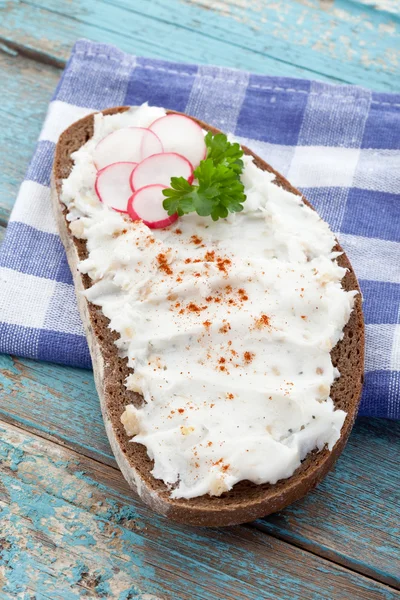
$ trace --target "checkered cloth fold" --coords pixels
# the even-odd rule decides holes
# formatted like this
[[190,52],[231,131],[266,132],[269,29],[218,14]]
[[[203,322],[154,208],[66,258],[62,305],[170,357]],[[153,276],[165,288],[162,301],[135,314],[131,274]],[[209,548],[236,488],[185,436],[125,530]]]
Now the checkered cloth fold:
[[367,347],[365,386],[360,414],[393,418],[400,418],[400,196],[400,94],[378,93],[352,86],[334,86],[319,82],[258,75],[225,68],[174,63],[126,55],[116,48],[83,40],[77,42],[52,100],[32,161],[20,190],[0,253],[0,352],[90,368],[90,358],[76,303],[71,276],[50,207],[49,186],[54,149],[58,136],[69,124],[95,110],[117,105],[149,103],[188,113],[235,135],[300,188],[336,233],[354,266],[363,292]]

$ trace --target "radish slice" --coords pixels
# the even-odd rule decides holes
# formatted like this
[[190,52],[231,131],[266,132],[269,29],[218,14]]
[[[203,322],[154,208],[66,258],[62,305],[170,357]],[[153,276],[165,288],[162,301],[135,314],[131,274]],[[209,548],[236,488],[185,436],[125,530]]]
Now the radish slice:
[[94,163],[99,170],[111,164],[119,162],[139,162],[150,155],[163,152],[163,146],[156,134],[148,129],[137,127],[130,127],[126,128],[122,128],[111,133],[98,143],[94,151]]
[[95,183],[95,189],[100,201],[117,211],[126,213],[128,201],[132,193],[130,186],[130,177],[137,164],[134,162],[118,162],[105,167],[98,172]]
[[157,184],[143,187],[132,195],[128,202],[128,213],[133,220],[142,220],[150,229],[156,229],[166,227],[176,221],[179,216],[176,214],[170,216],[162,205],[165,198],[161,192],[168,186]]
[[206,147],[204,139],[204,134],[200,126],[191,119],[183,115],[170,114],[164,117],[159,118],[150,125],[149,129],[155,133],[162,142],[165,152],[174,152],[186,157],[195,169],[206,156]]
[[189,161],[184,157],[173,152],[169,153],[156,154],[149,157],[142,161],[132,173],[131,178],[131,187],[133,191],[138,190],[149,185],[160,184],[170,188],[171,177],[183,177],[191,183],[193,180],[193,168]]

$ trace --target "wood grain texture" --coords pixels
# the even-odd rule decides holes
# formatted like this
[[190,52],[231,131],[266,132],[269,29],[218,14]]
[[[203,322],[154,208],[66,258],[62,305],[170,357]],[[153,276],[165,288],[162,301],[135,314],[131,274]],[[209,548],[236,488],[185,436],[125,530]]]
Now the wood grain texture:
[[6,355],[0,355],[0,417],[8,421],[17,424],[42,436],[54,440],[106,464],[116,466],[105,432],[92,372],[59,365],[14,358]]
[[[160,7],[157,1],[137,0],[125,7],[102,0],[71,0],[66,4],[58,0],[44,0],[44,2],[30,2],[6,3],[2,9],[0,3],[0,38],[3,42],[20,51],[57,64],[65,64],[76,38],[84,37],[94,41],[114,44],[121,49],[134,54],[154,57],[162,59],[201,63],[212,63],[274,74],[281,74],[281,62],[250,48],[235,47],[223,40],[210,38],[199,30],[196,18],[189,28],[182,18],[186,7],[178,0],[172,0],[166,23],[160,14]],[[309,69],[300,69],[294,65],[286,64],[289,75],[306,77]],[[39,30],[34,23],[41,22],[43,27]],[[202,12],[196,9],[196,13]]]
[[223,530],[197,530],[172,524],[148,511],[145,506],[134,498],[119,472],[110,468],[8,425],[0,424],[0,455],[2,459],[0,470],[0,519],[2,524],[0,546],[0,584],[7,593],[21,594],[31,588],[41,597],[66,599],[89,597],[135,598],[139,600],[188,598],[195,600],[234,599],[249,600],[267,598],[314,600],[333,600],[346,598],[372,600],[378,599],[393,600],[400,595],[387,587],[248,527],[236,527]]
[[399,550],[400,528],[400,475],[398,465],[400,453],[400,423],[363,417],[358,419],[355,429],[345,453],[345,457],[333,474],[329,485],[322,486],[302,501],[293,505],[287,510],[255,523],[258,528],[345,565],[355,570],[372,576],[400,590],[400,559]]
[[4,41],[32,52],[41,53],[53,61],[65,60],[75,39],[81,37],[115,44],[128,52],[167,59],[221,64],[263,73],[314,77],[359,84],[383,90],[392,90],[397,88],[396,76],[400,54],[399,45],[400,33],[397,15],[353,0],[337,0],[333,3],[322,3],[318,0],[277,0],[271,3],[260,0],[140,0],[74,0],[64,3],[59,0],[30,0],[3,4],[0,35]]
[[398,0],[356,0],[359,4],[371,6],[378,10],[396,14],[398,15],[399,11],[399,5]]
[[[387,583],[399,587],[400,564],[398,546],[400,515],[398,456],[400,452],[400,423],[374,419],[358,419],[347,446],[335,469],[317,489],[304,499],[275,516],[255,522],[254,526],[293,544]],[[2,356],[0,366],[0,418],[76,450],[86,457],[93,457],[107,465],[116,466],[108,444],[101,417],[98,399],[90,372],[32,361],[15,359]]]
[[0,128],[0,162],[1,166],[0,187],[0,223],[5,223],[13,205],[20,185],[23,179],[34,150],[47,108],[48,103],[54,90],[60,75],[60,71],[53,67],[41,64],[20,56],[14,56],[0,52],[0,89],[8,92],[1,94],[0,119],[2,124]]

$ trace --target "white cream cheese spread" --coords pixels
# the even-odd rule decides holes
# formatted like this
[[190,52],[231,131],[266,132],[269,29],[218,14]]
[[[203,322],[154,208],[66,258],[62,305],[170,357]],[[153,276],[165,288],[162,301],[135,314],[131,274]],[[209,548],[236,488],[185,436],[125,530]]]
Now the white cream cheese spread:
[[273,184],[274,176],[257,168],[250,156],[244,156],[243,182],[247,196],[243,212],[215,221],[191,213],[164,229],[153,229],[109,208],[98,200],[94,188],[96,169],[92,158],[95,145],[108,134],[122,127],[147,127],[166,111],[145,105],[114,116],[95,115],[94,137],[73,154],[74,168],[63,184],[62,201],[66,204],[72,234],[87,241],[88,258],[79,264],[80,273],[87,273],[93,282],[85,297],[100,307],[119,337],[116,345],[132,370],[125,387],[144,395],[142,408],[127,406],[120,419],[132,441],[144,444],[154,464],[152,474],[170,486],[172,498],[191,498],[205,494],[219,495],[241,480],[273,483],[291,476],[310,450],[334,447],[347,414],[334,408],[329,389],[339,373],[332,365],[330,351],[341,338],[352,309],[355,292],[345,292],[340,283],[346,271],[337,265],[334,235],[314,211],[304,205],[301,198]]

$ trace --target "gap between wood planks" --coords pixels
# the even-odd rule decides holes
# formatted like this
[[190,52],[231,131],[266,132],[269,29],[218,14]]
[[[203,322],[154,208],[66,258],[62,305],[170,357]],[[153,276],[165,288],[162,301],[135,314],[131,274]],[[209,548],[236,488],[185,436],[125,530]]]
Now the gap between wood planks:
[[[348,557],[342,557],[336,552],[323,547],[317,543],[313,544],[312,539],[310,542],[303,536],[299,539],[289,533],[285,534],[275,528],[270,528],[267,523],[259,520],[250,523],[242,525],[247,528],[256,530],[264,534],[277,539],[292,546],[336,565],[356,575],[361,575],[377,583],[387,585],[393,590],[398,589],[395,583],[385,577],[380,578],[376,576],[376,572],[372,569],[366,568],[362,565],[355,562],[351,562]],[[34,436],[66,449],[80,460],[91,461],[95,464],[99,465],[101,469],[110,468],[120,476],[124,486],[126,485],[116,463],[106,460],[102,460],[81,447],[74,447],[69,441],[61,440],[56,436],[44,433],[16,421],[0,412],[0,422],[8,423],[17,429],[25,432],[29,435]]]
[[0,205],[0,244],[4,238],[5,234],[5,233],[9,219],[10,213],[6,208],[4,210]]
[[[47,52],[30,47],[16,41],[0,36],[0,44],[4,47],[3,51],[7,52],[8,47],[12,52],[16,52],[22,57],[28,58],[42,64],[51,66],[62,69],[66,66],[67,59],[63,58],[59,58]],[[244,45],[231,43],[230,45],[246,50],[250,51],[261,56],[264,56],[278,63],[292,67],[296,65],[290,61],[271,55],[267,53],[248,48]],[[298,67],[304,69],[304,73],[309,73],[311,77],[314,76],[326,78],[326,74],[320,71],[309,68]],[[334,83],[352,84],[351,80],[332,75],[327,78]],[[198,31],[197,33],[203,37],[220,41],[216,36]],[[64,13],[47,8],[43,10],[56,15],[65,16]],[[153,17],[153,20],[170,26],[172,23],[165,20]],[[40,8],[34,3],[22,0],[21,4],[25,4],[36,8]],[[131,8],[129,12],[135,14],[142,15],[141,12]],[[69,19],[79,22],[73,15],[68,15]],[[176,26],[187,30],[187,28],[182,26],[178,23],[175,23]],[[104,29],[99,24],[98,29]],[[0,52],[3,50],[0,45]]]
[[[54,549],[83,560],[96,557],[98,567],[106,564],[109,556],[124,575],[124,563],[130,573],[134,548],[142,550],[139,562],[143,571],[146,563],[169,574],[165,585],[172,581],[171,574],[200,587],[192,597],[202,599],[200,594],[203,583],[212,595],[206,598],[228,598],[231,590],[234,598],[260,598],[252,581],[270,594],[263,598],[275,598],[281,579],[286,577],[282,566],[295,566],[282,590],[282,598],[292,598],[292,587],[295,581],[300,585],[304,568],[307,575],[301,588],[296,588],[303,598],[314,598],[317,589],[321,598],[394,599],[400,597],[393,589],[342,566],[338,566],[322,557],[277,540],[272,536],[259,536],[249,527],[235,527],[223,529],[200,529],[185,527],[169,522],[166,529],[162,518],[140,503],[129,510],[131,492],[120,474],[91,459],[86,458],[73,451],[59,450],[57,444],[42,441],[40,437],[28,432],[28,440],[21,428],[6,426],[3,439],[4,475],[14,491],[0,503],[15,506],[14,514],[20,517],[27,533],[36,537],[42,532],[44,536],[38,542],[48,544]],[[50,502],[56,521],[44,506],[43,510],[29,499],[33,490],[39,490],[45,502]],[[92,540],[88,545],[82,542],[82,557],[74,549],[76,535]],[[76,523],[77,532],[65,534],[64,524]],[[15,530],[15,520],[8,532],[21,538],[24,534]],[[19,513],[18,493],[26,497]],[[99,520],[108,522],[109,527],[101,528],[99,538]],[[219,566],[214,562],[215,552],[221,553]],[[199,585],[197,562],[201,568],[202,577]],[[265,571],[269,580],[262,581],[259,575]],[[65,476],[59,488],[59,476],[64,470]],[[39,459],[38,466],[33,465],[30,457]],[[323,578],[320,585],[315,578],[319,573]],[[132,548],[130,555],[126,557],[127,545]],[[64,516],[66,520],[59,520],[57,510]],[[107,486],[108,494],[104,496],[103,485]],[[125,547],[120,547],[118,540],[124,540]],[[241,584],[240,589],[233,585],[235,581]],[[176,541],[172,549],[170,540]],[[186,571],[182,557],[188,566]],[[31,521],[28,516],[33,509]],[[349,595],[342,595],[345,590]]]
[[[56,2],[23,0],[8,16],[5,10],[4,40],[18,38],[23,46],[25,39],[30,47],[41,46],[45,54],[62,54],[65,58],[77,35],[122,46],[124,50],[132,52],[132,47],[139,46],[135,53],[149,55],[156,57],[180,60],[182,55],[190,62],[198,62],[197,54],[204,57],[199,62],[223,62],[227,65],[263,72],[275,64],[289,67],[289,71],[281,73],[297,76],[314,75],[331,81],[369,85],[374,83],[382,89],[393,90],[393,75],[395,71],[396,47],[384,47],[389,36],[384,36],[378,26],[389,27],[386,16],[368,7],[350,9],[353,3],[349,0],[342,10],[323,10],[313,3],[299,3],[292,1],[287,6],[282,0],[266,6],[261,3],[234,6],[235,11],[228,15],[221,26],[219,5],[212,8],[212,17],[202,2],[175,0],[171,12],[167,0],[137,3],[134,8],[127,0],[102,0],[97,8],[92,4],[86,6],[84,12],[72,1],[69,12]],[[49,17],[48,30],[49,40],[38,38],[33,30],[25,31],[23,37],[13,22],[19,18],[46,20],[46,13]],[[168,48],[167,56],[163,55],[162,44],[157,42],[163,31],[167,36],[173,33],[179,49]],[[58,31],[54,16],[61,17],[60,36],[55,44],[51,42]],[[378,21],[375,26],[370,19],[364,27],[365,13],[371,13]],[[118,26],[116,19],[124,20],[128,26],[127,30]],[[148,30],[149,40],[145,43],[140,33]],[[117,18],[106,19],[103,13],[107,10]],[[132,27],[138,18],[140,22],[139,31]],[[301,39],[302,24],[309,25]],[[191,52],[193,46],[199,49],[198,54]],[[177,16],[175,20],[170,17],[175,11]]]
[[[230,41],[229,44],[224,41],[228,45],[250,51],[255,54],[265,57],[287,66],[297,66],[304,69],[309,74],[319,76],[326,77],[326,74],[319,70],[316,70],[309,67],[305,68],[300,65],[296,65],[292,62],[276,56],[265,51],[260,51],[246,46],[237,42]],[[194,33],[195,29],[181,24],[178,22],[170,21],[156,16],[152,16],[151,19],[168,26],[176,25],[179,28],[187,30]],[[216,41],[221,41],[219,37],[215,35],[197,30],[195,32],[205,38]],[[330,80],[337,83],[351,84],[351,81],[337,76],[329,76]],[[143,16],[144,12],[136,10],[132,5],[129,9],[130,13]],[[63,15],[63,13],[46,9],[55,14]],[[104,0],[112,6],[114,2],[111,0]],[[37,6],[35,3],[22,0],[33,6]],[[187,4],[191,4],[191,2],[186,1]],[[204,6],[200,6],[200,8],[205,8]]]
[[2,52],[11,56],[26,58],[42,64],[52,66],[61,69],[65,67],[66,63],[65,59],[58,58],[42,51],[28,47],[18,42],[4,38],[5,37],[0,36],[0,53]]

